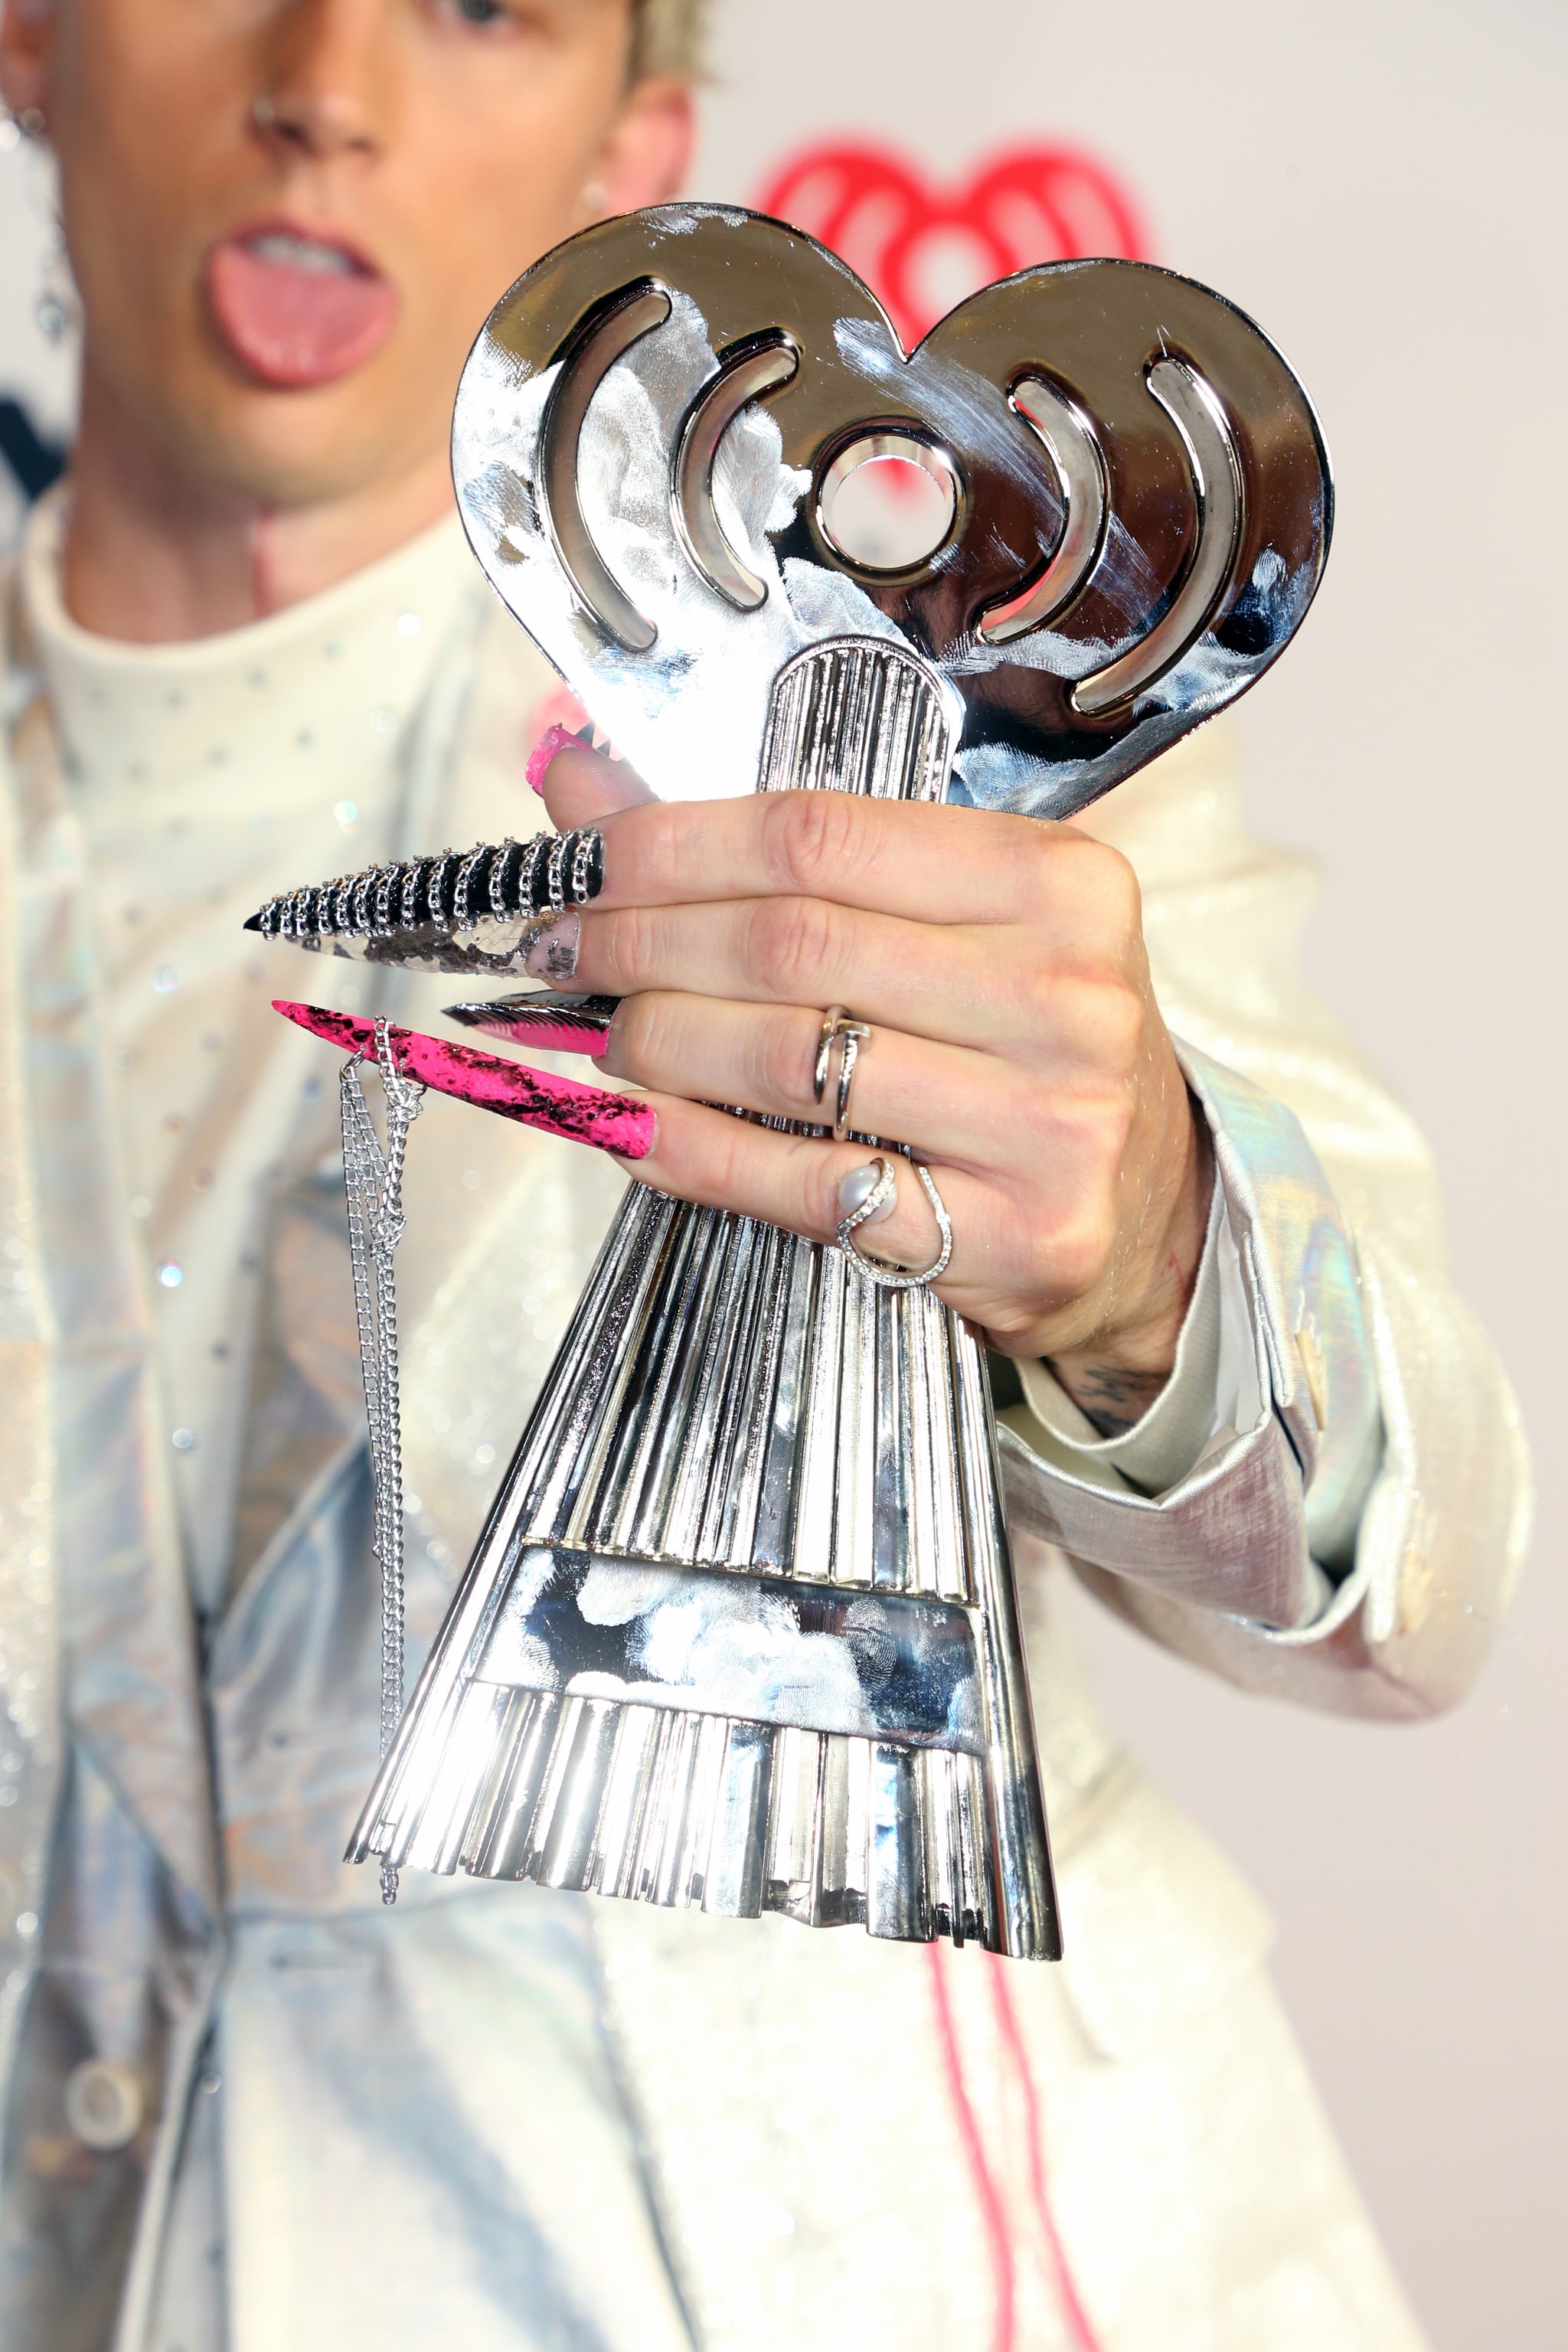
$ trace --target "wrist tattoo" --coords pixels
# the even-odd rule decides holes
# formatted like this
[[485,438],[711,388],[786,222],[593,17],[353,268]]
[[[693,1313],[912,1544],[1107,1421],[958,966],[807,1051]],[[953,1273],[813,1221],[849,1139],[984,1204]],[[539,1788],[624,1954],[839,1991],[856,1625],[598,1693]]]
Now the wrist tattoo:
[[1111,1439],[1123,1435],[1136,1426],[1167,1384],[1168,1372],[1141,1371],[1107,1364],[1092,1364],[1070,1369],[1051,1361],[1053,1373],[1101,1437]]

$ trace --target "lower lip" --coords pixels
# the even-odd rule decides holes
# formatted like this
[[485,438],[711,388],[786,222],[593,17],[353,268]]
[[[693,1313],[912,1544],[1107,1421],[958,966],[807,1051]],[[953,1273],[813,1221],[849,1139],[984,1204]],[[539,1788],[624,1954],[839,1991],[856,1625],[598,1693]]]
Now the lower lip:
[[331,383],[360,368],[382,348],[395,324],[398,299],[391,284],[378,274],[359,271],[322,273],[296,268],[259,257],[245,243],[230,239],[213,247],[206,262],[206,284],[214,320],[230,350],[254,377],[275,388],[305,389]]

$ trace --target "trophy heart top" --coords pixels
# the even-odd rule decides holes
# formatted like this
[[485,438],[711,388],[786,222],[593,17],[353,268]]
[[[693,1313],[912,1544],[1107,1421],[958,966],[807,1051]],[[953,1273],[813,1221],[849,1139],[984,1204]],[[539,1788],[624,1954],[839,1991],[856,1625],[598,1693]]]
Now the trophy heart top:
[[[950,799],[1056,818],[1084,806],[1247,689],[1300,626],[1326,561],[1333,500],[1327,450],[1307,394],[1276,348],[1236,307],[1188,279],[1143,264],[1105,260],[1047,264],[988,288],[960,305],[907,355],[879,304],[847,265],[795,229],[740,209],[683,204],[618,217],[573,237],[521,277],[492,311],[463,373],[453,423],[454,480],[469,540],[501,598],[650,784],[668,798],[718,797],[753,787],[775,678],[792,657],[830,637],[879,637],[923,656],[962,698],[964,722]],[[895,471],[901,495],[866,496]]]

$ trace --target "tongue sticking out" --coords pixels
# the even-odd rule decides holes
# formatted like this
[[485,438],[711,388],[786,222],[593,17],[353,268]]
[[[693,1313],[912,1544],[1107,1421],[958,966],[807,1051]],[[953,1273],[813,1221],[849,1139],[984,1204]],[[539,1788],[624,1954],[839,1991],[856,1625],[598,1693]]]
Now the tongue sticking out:
[[354,268],[331,247],[301,248],[299,260],[281,258],[252,243],[230,238],[214,247],[207,263],[207,287],[216,324],[237,358],[260,380],[281,388],[306,388],[333,381],[363,363],[380,348],[395,324],[397,302],[393,286],[381,276]]

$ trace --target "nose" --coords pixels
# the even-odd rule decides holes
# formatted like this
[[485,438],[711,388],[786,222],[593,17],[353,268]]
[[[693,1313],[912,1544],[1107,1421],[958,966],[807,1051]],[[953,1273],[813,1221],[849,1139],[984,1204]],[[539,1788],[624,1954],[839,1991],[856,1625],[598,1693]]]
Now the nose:
[[382,144],[386,92],[383,59],[385,0],[293,0],[276,14],[261,58],[260,87],[251,107],[252,127],[264,142],[315,160],[376,152]]

